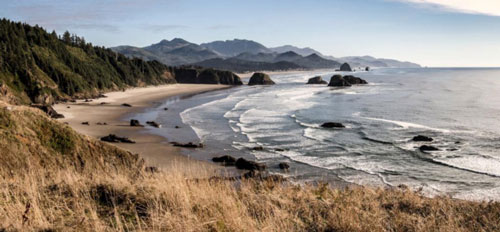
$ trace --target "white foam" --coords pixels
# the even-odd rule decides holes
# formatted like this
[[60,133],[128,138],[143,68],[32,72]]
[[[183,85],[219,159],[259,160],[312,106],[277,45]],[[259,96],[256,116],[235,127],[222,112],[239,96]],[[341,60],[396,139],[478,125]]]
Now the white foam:
[[445,129],[435,128],[419,124],[408,122],[392,120],[378,118],[364,117],[359,117],[370,120],[378,121],[395,124],[399,126],[403,129],[416,128],[430,130],[438,131],[444,133],[450,133],[451,131],[452,130]]

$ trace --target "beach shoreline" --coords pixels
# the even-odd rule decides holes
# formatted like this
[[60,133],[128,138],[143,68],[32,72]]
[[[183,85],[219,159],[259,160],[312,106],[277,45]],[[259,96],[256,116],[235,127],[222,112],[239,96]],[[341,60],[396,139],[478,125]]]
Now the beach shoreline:
[[[126,120],[126,115],[133,115],[154,107],[169,98],[183,96],[189,96],[207,92],[225,89],[232,87],[225,85],[189,84],[174,84],[170,85],[154,86],[128,89],[124,91],[110,92],[105,94],[106,97],[90,100],[92,101],[78,100],[75,102],[65,102],[54,105],[54,109],[66,117],[58,120],[67,124],[80,133],[97,139],[110,134],[114,134],[121,137],[126,137],[136,142],[132,144],[126,143],[112,143],[116,146],[141,156],[145,161],[147,166],[153,166],[162,169],[168,169],[175,165],[186,165],[197,164],[210,165],[210,167],[217,167],[210,163],[193,159],[188,156],[178,147],[171,145],[167,139],[161,136],[150,133],[148,126],[145,122],[141,122],[145,127],[134,127],[130,126],[130,122]],[[131,105],[131,107],[123,106],[125,103]]]

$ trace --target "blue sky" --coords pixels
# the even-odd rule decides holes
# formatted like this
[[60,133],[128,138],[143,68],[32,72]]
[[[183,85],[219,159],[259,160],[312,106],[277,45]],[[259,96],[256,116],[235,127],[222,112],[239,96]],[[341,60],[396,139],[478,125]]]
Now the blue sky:
[[269,1],[259,0],[162,0],[144,0],[140,1],[116,0],[57,1],[53,0],[0,0],[0,17],[41,25],[49,30],[55,29],[59,34],[67,30],[82,36],[96,45],[111,46],[123,45],[146,46],[164,39],[179,37],[197,43],[237,38],[254,40],[270,47],[288,44],[303,47],[311,47],[327,55],[339,56],[367,55],[411,61],[427,66],[470,66],[483,67],[500,66],[500,2],[496,0],[313,0],[306,1],[286,0]]

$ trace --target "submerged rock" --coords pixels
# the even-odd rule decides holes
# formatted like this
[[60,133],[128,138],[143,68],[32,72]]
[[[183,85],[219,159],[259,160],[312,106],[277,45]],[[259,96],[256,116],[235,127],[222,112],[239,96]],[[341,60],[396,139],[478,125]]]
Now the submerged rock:
[[252,86],[253,85],[274,85],[275,83],[276,82],[272,81],[269,75],[262,73],[254,73],[250,79],[248,85]]
[[345,128],[345,126],[343,124],[335,122],[325,122],[327,123],[323,123],[321,126],[321,127],[326,128]]
[[307,83],[308,84],[327,84],[328,82],[324,80],[323,80],[321,76],[315,76],[317,77],[310,78]]
[[236,168],[245,170],[256,171],[262,171],[266,169],[266,167],[264,164],[260,164],[256,162],[247,160],[243,158],[240,158],[235,162]]
[[433,146],[425,145],[421,145],[423,146],[420,146],[419,150],[423,152],[432,151],[439,151],[439,149]]
[[128,107],[132,107],[133,106],[127,103],[123,103],[122,106]]
[[420,135],[413,137],[413,139],[411,140],[418,142],[432,142],[433,140],[433,138],[425,136]]
[[345,71],[352,72],[352,69],[348,63],[345,63],[341,65],[340,70],[341,71]]

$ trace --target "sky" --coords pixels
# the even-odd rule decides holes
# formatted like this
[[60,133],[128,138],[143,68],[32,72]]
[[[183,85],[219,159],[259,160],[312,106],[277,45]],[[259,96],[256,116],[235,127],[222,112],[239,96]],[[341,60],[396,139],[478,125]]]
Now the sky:
[[39,25],[50,31],[56,30],[59,34],[67,30],[85,38],[87,42],[106,47],[122,45],[147,46],[163,39],[183,38],[191,42],[198,43],[238,38],[257,41],[268,47],[280,46],[288,44],[301,47],[311,47],[326,55],[331,55],[336,57],[368,55],[414,62],[431,67],[500,67],[500,0],[310,0],[306,1],[292,0],[147,0],[134,1],[130,0],[68,0],[64,1],[48,0],[0,0],[0,16],[16,21]]

